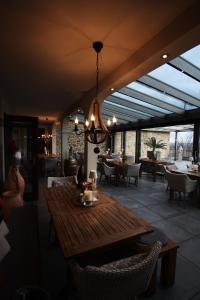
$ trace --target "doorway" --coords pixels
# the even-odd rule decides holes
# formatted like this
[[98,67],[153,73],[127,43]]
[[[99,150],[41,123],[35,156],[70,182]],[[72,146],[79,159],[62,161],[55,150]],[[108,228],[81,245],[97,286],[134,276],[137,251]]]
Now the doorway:
[[38,143],[37,139],[38,127],[38,118],[34,117],[14,116],[5,114],[4,119],[4,139],[5,145],[4,149],[5,153],[5,174],[7,176],[10,165],[10,157],[9,148],[12,143],[14,143],[21,153],[20,173],[21,173],[25,181],[25,189],[24,200],[31,201],[38,199],[38,165],[37,161]]

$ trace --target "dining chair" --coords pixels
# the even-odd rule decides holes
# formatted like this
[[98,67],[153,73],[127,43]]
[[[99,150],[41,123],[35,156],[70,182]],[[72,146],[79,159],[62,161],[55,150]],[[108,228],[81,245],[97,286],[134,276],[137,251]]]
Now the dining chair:
[[129,164],[134,164],[135,162],[135,156],[130,155],[126,155],[126,163]]
[[143,293],[147,290],[149,284],[156,265],[161,248],[160,242],[156,242],[148,246],[140,247],[141,252],[128,257],[116,260],[99,266],[91,265],[81,266],[77,261],[73,259],[69,261],[69,269],[71,273],[72,281],[72,285],[74,286],[77,299],[82,300],[122,300],[131,300],[136,299],[137,296]]
[[193,193],[197,191],[198,186],[198,182],[199,181],[190,179],[186,174],[179,174],[173,173],[166,169],[166,178],[168,183],[168,187],[170,191],[170,199],[168,200],[174,200],[175,193],[178,192],[179,194],[179,200],[181,200],[181,192],[183,195],[183,203],[185,208],[186,200],[186,193]]
[[110,180],[114,179],[116,184],[117,184],[118,178],[117,169],[118,168],[109,166],[104,162],[103,161],[103,166],[106,179],[107,182],[112,181]]
[[97,169],[98,179],[100,183],[102,180],[103,175],[105,178],[104,166],[102,161],[97,161]]
[[127,165],[126,166],[124,172],[124,177],[126,178],[126,182],[128,186],[131,181],[131,177],[133,177],[135,180],[135,184],[137,187],[138,183],[139,173],[140,171],[141,163],[137,163],[139,164]]
[[44,174],[46,178],[49,174],[50,174],[54,176],[56,176],[58,169],[58,162],[57,158],[45,158],[44,161]]
[[78,183],[77,176],[67,176],[65,177],[48,177],[47,180],[47,187],[50,188],[48,187],[64,186],[68,186],[72,184],[73,185],[77,185]]

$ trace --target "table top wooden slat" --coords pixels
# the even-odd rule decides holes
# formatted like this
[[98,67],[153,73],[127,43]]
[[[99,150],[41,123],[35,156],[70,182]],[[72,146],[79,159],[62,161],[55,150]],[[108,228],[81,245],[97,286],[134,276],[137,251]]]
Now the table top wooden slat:
[[56,233],[64,255],[67,258],[79,255],[83,255],[89,251],[94,251],[103,248],[110,247],[115,244],[134,239],[145,233],[152,231],[152,226],[145,221],[134,216],[134,214],[126,208],[119,204],[111,197],[102,193],[98,193],[99,203],[95,206],[85,208],[79,201],[79,192],[68,187],[53,187],[45,190],[45,195],[53,221]]

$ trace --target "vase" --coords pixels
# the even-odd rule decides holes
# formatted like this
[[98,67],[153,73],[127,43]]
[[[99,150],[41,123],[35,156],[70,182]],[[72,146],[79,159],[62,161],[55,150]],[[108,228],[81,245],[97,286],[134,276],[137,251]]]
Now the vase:
[[25,183],[24,179],[21,174],[19,170],[19,167],[10,167],[9,170],[8,174],[5,180],[4,187],[4,189],[3,198],[10,203],[9,206],[23,206],[23,198],[25,187]]
[[155,150],[153,151],[152,152],[152,158],[153,160],[157,160],[157,154]]

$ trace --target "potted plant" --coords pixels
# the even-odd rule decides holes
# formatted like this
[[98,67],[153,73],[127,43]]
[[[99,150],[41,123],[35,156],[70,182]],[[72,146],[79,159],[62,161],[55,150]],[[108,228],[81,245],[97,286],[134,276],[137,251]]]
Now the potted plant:
[[145,142],[143,143],[147,146],[153,150],[151,150],[152,154],[152,157],[155,161],[157,157],[156,158],[156,154],[155,150],[158,149],[166,149],[167,144],[165,143],[161,140],[160,140],[157,142],[155,137],[150,137],[152,138],[147,138],[149,139]]

